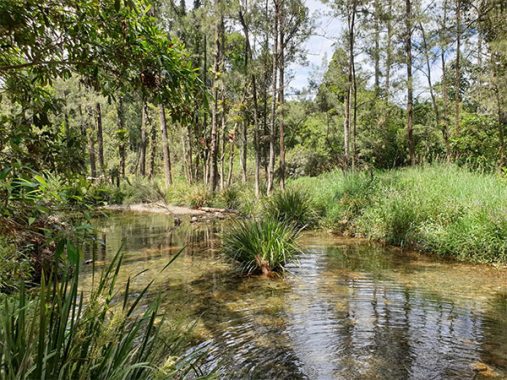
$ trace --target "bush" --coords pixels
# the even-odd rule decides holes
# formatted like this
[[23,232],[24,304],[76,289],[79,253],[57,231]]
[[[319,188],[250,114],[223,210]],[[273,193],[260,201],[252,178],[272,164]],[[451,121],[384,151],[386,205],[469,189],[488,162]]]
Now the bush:
[[300,231],[292,225],[275,220],[265,218],[258,220],[238,221],[233,224],[223,237],[223,245],[224,253],[239,263],[240,267],[243,272],[248,274],[257,273],[268,274],[273,271],[283,271],[285,266],[299,251],[296,241],[299,235]]
[[156,181],[152,181],[144,178],[136,177],[133,181],[129,183],[123,182],[121,186],[121,190],[124,195],[123,203],[128,205],[138,203],[152,203],[164,200],[165,195],[159,185]]
[[309,196],[305,191],[294,188],[290,188],[284,191],[280,191],[276,192],[271,196],[265,200],[263,211],[264,216],[287,224],[291,224],[299,228],[303,228],[312,225],[316,220],[316,216],[313,205]]
[[32,273],[32,268],[30,262],[23,254],[19,252],[14,244],[7,241],[4,237],[0,237],[0,293],[14,291],[19,284],[29,280]]
[[222,203],[225,208],[230,209],[237,210],[240,206],[241,203],[240,198],[240,192],[238,188],[234,186],[230,186],[232,187],[228,187],[221,191],[219,198],[220,198],[220,203]]

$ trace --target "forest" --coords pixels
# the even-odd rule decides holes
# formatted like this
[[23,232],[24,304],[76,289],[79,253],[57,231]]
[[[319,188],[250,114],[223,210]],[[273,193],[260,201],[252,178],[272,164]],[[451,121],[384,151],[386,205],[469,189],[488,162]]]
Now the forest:
[[[507,377],[506,349],[507,261],[507,1],[503,0],[179,0],[1,0],[0,5],[0,379],[101,378],[105,379],[228,378],[409,378],[408,366],[416,377],[455,378]],[[367,275],[376,298],[384,275],[414,291],[464,304],[452,318],[460,321],[462,309],[494,322],[495,349],[469,347],[473,361],[461,364],[456,353],[428,372],[414,364],[384,368],[379,362],[401,363],[404,359],[401,347],[394,357],[374,358],[371,367],[349,366],[360,354],[344,349],[353,358],[329,374],[322,363],[305,361],[343,351],[336,348],[301,355],[292,339],[275,347],[283,351],[281,362],[264,363],[245,339],[242,353],[224,344],[230,321],[201,317],[228,312],[237,317],[241,313],[240,302],[260,303],[263,317],[283,320],[285,335],[290,335],[290,312],[274,311],[296,287],[291,281],[313,284],[305,266],[315,244],[327,260],[320,276],[327,287],[331,277]],[[459,285],[467,278],[466,268],[480,268],[471,278],[493,309],[466,309],[466,283],[454,294],[442,280],[448,275]],[[200,297],[203,284],[213,284],[214,303],[225,302],[218,313]],[[420,273],[431,263],[447,273],[434,273],[431,289]],[[161,277],[188,284],[169,296],[171,285],[157,282]],[[399,274],[410,267],[417,273],[411,288]],[[209,270],[209,276],[186,262],[195,255]],[[337,265],[333,246],[346,246]],[[427,343],[437,351],[446,349],[438,339]],[[260,324],[255,332],[268,328],[256,319],[241,327]],[[180,304],[189,290],[194,306]],[[149,255],[138,269],[130,262]],[[388,340],[393,346],[400,344],[394,331]],[[269,304],[264,298],[270,292],[278,298]],[[347,326],[338,310],[337,324]],[[175,325],[195,322],[195,329]],[[327,293],[342,297],[333,286]],[[387,355],[381,345],[372,351]],[[205,244],[204,254],[194,247]],[[218,249],[220,257],[208,262]],[[455,342],[470,338],[451,336]]]

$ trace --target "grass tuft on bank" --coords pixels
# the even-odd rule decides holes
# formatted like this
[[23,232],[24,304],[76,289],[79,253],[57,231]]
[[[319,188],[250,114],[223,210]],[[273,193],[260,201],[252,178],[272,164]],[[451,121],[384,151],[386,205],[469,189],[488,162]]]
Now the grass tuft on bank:
[[395,245],[412,248],[463,261],[490,263],[507,263],[507,179],[498,175],[474,173],[454,166],[436,165],[372,173],[344,173],[336,171],[312,178],[300,178],[290,184],[307,190],[320,217],[321,225],[336,231],[363,236]]

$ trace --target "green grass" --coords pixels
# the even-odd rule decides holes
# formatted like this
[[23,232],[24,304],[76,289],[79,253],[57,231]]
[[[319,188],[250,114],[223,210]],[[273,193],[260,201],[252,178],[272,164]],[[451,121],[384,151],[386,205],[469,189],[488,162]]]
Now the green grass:
[[316,220],[316,214],[310,197],[305,190],[294,188],[290,188],[284,191],[277,191],[272,196],[265,198],[264,205],[262,212],[266,217],[285,223],[294,225],[299,228],[304,228],[313,225]]
[[171,360],[172,365],[168,365],[167,359],[177,355],[180,340],[176,337],[167,337],[160,332],[164,322],[160,315],[157,301],[144,308],[140,304],[150,285],[137,294],[131,294],[129,290],[130,278],[122,293],[114,286],[123,258],[118,253],[101,276],[95,288],[88,295],[79,290],[79,254],[71,245],[67,245],[68,259],[74,263],[60,280],[48,279],[42,281],[40,287],[28,293],[23,286],[16,295],[4,296],[0,303],[0,379],[142,379],[158,377],[163,378],[180,378],[190,369],[190,365],[184,366],[181,359]]
[[241,269],[244,273],[249,274],[259,273],[266,274],[273,272],[283,271],[286,264],[293,259],[299,251],[297,244],[297,239],[300,232],[295,226],[275,220],[267,218],[257,220],[241,220],[237,221],[228,229],[223,238],[223,245],[224,253],[239,263]]
[[492,263],[507,263],[507,179],[498,175],[474,173],[454,166],[435,165],[382,172],[372,174],[362,173],[344,174],[340,172],[328,173],[315,178],[300,178],[292,184],[305,188],[310,195],[321,218],[321,225],[341,232],[345,231],[396,245],[409,247],[464,261]]

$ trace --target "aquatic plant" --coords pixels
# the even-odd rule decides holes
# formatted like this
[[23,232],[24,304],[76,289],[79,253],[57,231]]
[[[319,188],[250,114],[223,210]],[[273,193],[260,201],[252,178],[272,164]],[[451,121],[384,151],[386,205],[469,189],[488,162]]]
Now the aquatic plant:
[[288,190],[275,192],[272,196],[268,197],[265,201],[263,209],[263,215],[269,218],[280,221],[280,222],[292,224],[299,228],[303,228],[313,224],[316,219],[316,214],[309,195],[303,190],[296,188],[289,188]]
[[259,273],[266,275],[274,271],[283,271],[286,264],[295,257],[299,250],[297,243],[297,239],[300,233],[300,229],[291,224],[286,223],[270,218],[263,218],[259,220],[242,220],[234,222],[224,235],[223,240],[223,245],[224,253],[239,263],[240,267],[243,272],[248,274]]
[[166,365],[166,358],[175,354],[177,339],[165,339],[160,332],[163,324],[159,317],[159,303],[155,302],[145,308],[140,307],[140,302],[146,294],[151,283],[135,295],[130,292],[130,278],[122,294],[114,287],[122,261],[123,255],[119,252],[103,272],[96,286],[89,295],[79,290],[79,252],[69,243],[65,248],[72,263],[59,281],[54,278],[42,279],[40,287],[32,293],[23,288],[14,296],[5,296],[0,305],[0,379],[137,379],[150,378],[162,370],[167,378],[179,368],[183,371],[181,361],[170,368]]

